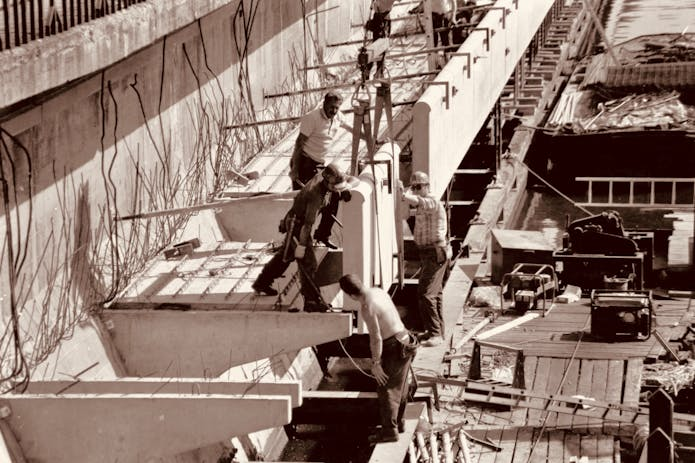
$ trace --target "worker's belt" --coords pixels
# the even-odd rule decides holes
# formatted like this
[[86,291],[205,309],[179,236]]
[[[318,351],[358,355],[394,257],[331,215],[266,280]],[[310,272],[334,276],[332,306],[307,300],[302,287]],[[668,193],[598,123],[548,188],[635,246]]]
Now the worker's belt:
[[382,344],[384,349],[392,347],[399,347],[401,355],[404,358],[415,355],[416,351],[419,346],[419,341],[415,335],[407,330],[405,330],[395,334],[384,340]]
[[442,244],[440,245],[433,245],[419,246],[417,247],[420,258],[431,259],[435,260],[439,265],[447,260],[452,258],[452,253],[451,246],[446,244]]

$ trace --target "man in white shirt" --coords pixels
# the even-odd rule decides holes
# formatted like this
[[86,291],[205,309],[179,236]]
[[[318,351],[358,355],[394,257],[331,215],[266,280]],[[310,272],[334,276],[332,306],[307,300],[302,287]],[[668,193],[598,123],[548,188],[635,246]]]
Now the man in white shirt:
[[[345,121],[339,110],[343,98],[337,92],[329,91],[325,96],[322,106],[307,113],[301,118],[299,134],[296,141],[290,165],[290,177],[292,181],[293,190],[299,190],[317,174],[320,168],[326,164],[326,155],[338,133],[340,127],[352,132],[352,126]],[[330,241],[331,230],[337,213],[340,195],[332,194],[328,205],[321,210],[321,221],[313,237],[333,250],[338,247]],[[346,196],[342,200],[350,200]]]

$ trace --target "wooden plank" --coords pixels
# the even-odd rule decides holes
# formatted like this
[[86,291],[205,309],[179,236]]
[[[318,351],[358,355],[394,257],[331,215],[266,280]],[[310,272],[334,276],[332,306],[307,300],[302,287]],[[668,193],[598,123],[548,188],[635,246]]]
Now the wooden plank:
[[[640,358],[635,358],[631,359],[627,359],[627,363],[622,394],[622,403],[626,405],[638,405],[641,386],[641,380],[643,364],[643,360]],[[629,425],[620,424],[620,432],[629,431]]]
[[548,445],[547,462],[554,462],[569,461],[567,460],[563,460],[565,431],[556,430],[552,430],[547,434],[549,434],[548,441]]
[[[593,368],[594,360],[581,360],[579,374],[578,378],[579,378],[576,391],[578,395],[582,395],[586,397],[590,397],[591,391],[591,386],[593,379]],[[588,423],[587,417],[575,416],[572,421],[572,428],[579,428],[586,427]]]
[[[538,360],[539,359],[534,356],[524,358],[524,372],[525,388],[530,390],[533,389],[533,384],[536,372],[536,368]],[[516,407],[511,414],[511,420],[512,424],[525,424],[527,421],[528,409],[524,407]]]
[[[515,462],[526,463],[528,462],[531,449],[533,434],[533,430],[530,428],[523,428],[518,431],[516,438],[516,443],[513,460]],[[544,448],[542,444],[542,438],[538,445],[541,446],[533,451],[537,451],[547,453],[547,447]]]
[[515,461],[522,461],[530,463],[546,463],[548,457],[549,433],[544,431],[542,434],[540,428],[534,428],[532,439],[527,458],[524,460],[521,458],[517,459],[515,454]]
[[500,443],[502,447],[502,451],[496,453],[495,463],[507,463],[513,461],[514,450],[516,445],[516,439],[518,431],[517,428],[503,427]]
[[[581,360],[575,358],[568,367],[567,377],[562,387],[561,394],[567,396],[571,396],[576,394],[579,378],[579,371]],[[572,415],[559,413],[557,419],[557,425],[560,427],[571,427],[573,418]]]
[[613,436],[609,434],[609,435],[598,436],[597,448],[596,463],[613,463],[614,459],[614,440]]
[[[498,453],[501,453],[485,447],[480,447],[477,463],[495,463],[496,458]],[[496,445],[502,446],[502,429],[490,429],[485,432],[484,438],[489,440]]]
[[564,446],[564,458],[560,461],[566,462],[570,462],[572,457],[579,457],[581,454],[580,443],[581,435],[571,432],[565,433]]
[[[546,386],[550,372],[551,359],[547,358],[538,358],[538,360],[532,390],[536,392],[544,393],[546,389]],[[529,425],[534,426],[540,424],[541,415],[540,411],[536,409],[529,409],[528,414],[528,421]],[[542,404],[542,400],[536,399],[530,399],[530,403]]]
[[[559,358],[553,358],[551,361],[549,376],[545,391],[548,394],[556,395],[560,393],[560,384],[563,377],[568,360]],[[557,421],[557,412],[547,412],[542,415],[540,419],[545,420],[545,425],[549,428],[555,428]]]
[[[625,373],[625,362],[620,360],[610,360],[608,363],[608,378],[606,388],[606,392],[605,401],[616,403],[621,402],[623,382]],[[606,415],[606,420],[603,424],[604,433],[611,435],[617,433],[619,429],[619,423],[610,420],[610,418],[614,418],[620,415],[620,411],[610,409]]]
[[588,457],[590,461],[594,461],[598,453],[598,438],[596,435],[582,434],[580,441],[580,457]]
[[[596,360],[594,363],[594,368],[592,378],[592,383],[590,397],[596,400],[605,400],[606,390],[608,375],[608,360]],[[596,424],[601,424],[601,420],[592,420],[590,419],[588,423],[590,426]],[[596,433],[596,429],[591,429],[590,432]]]

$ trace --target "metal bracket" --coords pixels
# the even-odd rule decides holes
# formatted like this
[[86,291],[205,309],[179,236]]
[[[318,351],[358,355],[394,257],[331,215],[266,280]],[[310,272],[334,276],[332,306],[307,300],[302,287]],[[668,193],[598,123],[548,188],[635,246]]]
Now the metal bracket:
[[444,85],[445,87],[445,95],[442,100],[443,101],[445,102],[445,108],[448,110],[450,107],[450,85],[448,81],[422,81],[419,83],[426,85]]
[[506,16],[512,12],[507,8],[505,7],[489,7],[488,9],[489,11],[494,10],[500,10],[502,11],[502,15],[501,20],[503,30],[504,29],[506,29]]
[[466,77],[469,79],[471,78],[471,54],[467,52],[455,52],[450,54],[450,56],[463,56],[467,58],[467,63],[463,66],[462,71],[467,73]]
[[475,28],[471,33],[478,31],[485,31],[486,35],[486,37],[484,41],[483,42],[486,47],[486,51],[490,51],[490,39],[495,33],[494,29],[488,28]]
[[[370,165],[387,164],[387,173],[388,193],[392,195],[392,160],[388,159],[382,160],[375,160],[373,161],[367,160],[364,165]],[[376,181],[376,179],[373,180]]]

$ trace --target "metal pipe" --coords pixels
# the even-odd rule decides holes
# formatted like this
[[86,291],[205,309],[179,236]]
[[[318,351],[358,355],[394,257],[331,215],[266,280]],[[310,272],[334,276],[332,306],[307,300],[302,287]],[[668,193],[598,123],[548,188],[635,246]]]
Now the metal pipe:
[[[303,116],[290,116],[292,117],[281,118],[269,120],[259,121],[255,121],[246,123],[231,125],[223,127],[223,129],[227,130],[251,127],[276,123],[291,122],[295,122],[299,120]],[[392,106],[393,107],[416,104],[414,103],[418,100],[409,100],[401,102],[393,103]],[[354,112],[354,109],[351,108],[341,112],[344,114],[349,114]],[[371,105],[368,109],[372,110],[376,107]]]
[[[456,48],[457,49],[460,45],[450,45],[448,46],[436,47],[423,49],[414,51],[391,55],[386,55],[385,58],[392,59],[416,55],[448,50]],[[342,62],[318,65],[314,66],[309,66],[302,69],[303,71],[310,70],[324,69],[334,67],[354,65],[358,64],[357,60],[351,60]]]
[[298,194],[298,189],[290,192],[266,194],[260,194],[253,196],[240,197],[184,207],[152,211],[124,216],[115,216],[114,221],[121,221],[150,218],[170,215],[183,214],[222,207],[239,202],[250,202],[273,199],[289,199],[293,198]]
[[[359,84],[359,82],[346,82],[346,83],[323,86],[285,92],[265,95],[264,98],[274,98],[283,97],[328,90],[351,87]],[[430,71],[426,72],[423,72],[396,76],[390,79],[392,81],[403,80],[418,77],[420,77],[437,74],[439,71]],[[380,82],[380,80],[366,81],[365,84]]]

